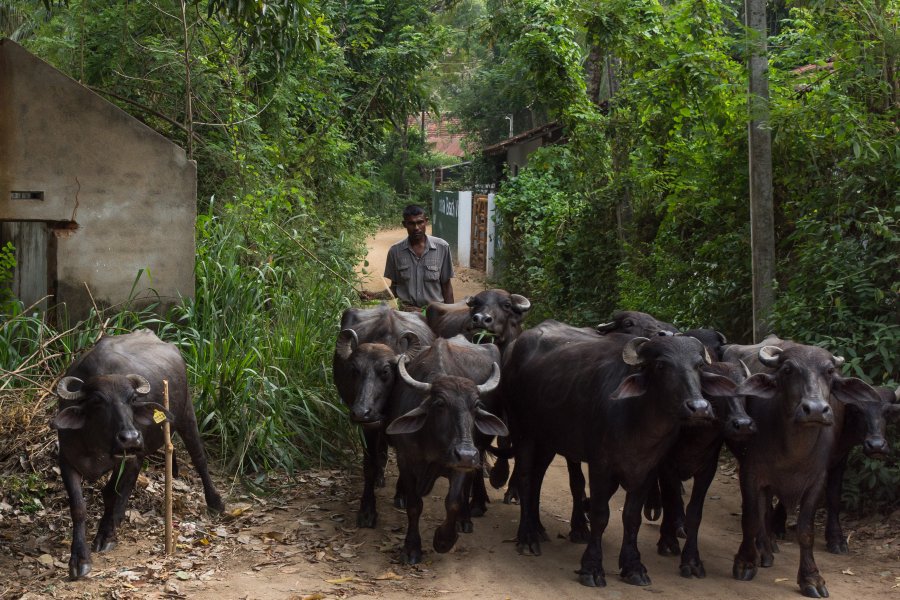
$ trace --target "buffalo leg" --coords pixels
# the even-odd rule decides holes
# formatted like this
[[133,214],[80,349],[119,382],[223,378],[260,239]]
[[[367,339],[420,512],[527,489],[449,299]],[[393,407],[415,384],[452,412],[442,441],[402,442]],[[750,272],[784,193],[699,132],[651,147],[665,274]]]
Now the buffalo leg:
[[[515,469],[514,473],[518,472],[518,480],[520,496],[520,520],[517,537],[517,549],[520,553],[529,552],[535,555],[540,555],[541,551],[540,546],[543,528],[540,522],[539,513],[539,501],[542,479],[547,467],[553,456],[550,452],[550,461],[544,460],[547,452],[539,449],[533,440],[521,443],[515,443],[516,453]],[[546,463],[542,468],[541,463]]]
[[742,532],[742,541],[733,562],[733,577],[738,580],[749,581],[753,579],[757,573],[759,559],[757,547],[757,538],[761,535],[766,535],[763,525],[764,506],[767,501],[766,496],[759,488],[752,477],[745,470],[740,472],[740,483],[742,498],[742,514],[741,518]]
[[590,509],[586,506],[587,500],[585,493],[585,480],[580,461],[572,461],[567,459],[567,465],[570,491],[572,496],[572,511],[570,523],[571,527],[568,537],[572,543],[588,543],[590,536],[586,511]]
[[[482,517],[487,511],[487,504],[489,501],[483,475],[479,472],[476,476],[472,478],[471,485],[471,502],[469,510],[471,517]],[[479,452],[481,460],[481,464],[485,464],[485,452],[481,449]]]
[[142,459],[132,458],[125,461],[121,469],[114,469],[102,492],[104,504],[104,513],[100,521],[97,533],[92,546],[92,551],[99,552],[111,550],[116,546],[116,530],[124,517],[127,504],[142,466]]
[[[657,546],[658,554],[665,556],[677,556],[681,551],[678,539],[679,529],[684,530],[684,507],[681,495],[681,481],[676,468],[667,464],[662,464],[657,471],[657,476],[660,501],[662,508],[662,521],[660,527],[660,536]],[[656,482],[651,481],[651,485]]]
[[[462,484],[461,495],[462,503],[458,510],[457,517],[455,522],[457,531],[461,533],[472,533],[474,529],[472,521],[473,512],[472,505],[470,502],[475,492],[473,491],[477,486],[478,479],[483,483],[483,477],[480,470],[473,475],[467,473]],[[448,491],[448,496],[445,502],[449,501],[450,495]]]
[[540,500],[542,488],[546,472],[556,455],[553,451],[548,449],[539,447],[536,457],[533,470],[532,491],[531,491],[538,534],[541,540],[545,542],[550,540],[545,527],[541,521],[540,516]]
[[377,472],[375,480],[375,486],[378,488],[382,488],[386,486],[385,476],[385,472],[388,456],[388,450],[387,435],[378,435],[378,461]]
[[68,496],[71,516],[73,523],[73,529],[70,560],[69,561],[69,577],[74,580],[85,577],[91,571],[91,559],[90,550],[86,542],[86,508],[82,488],[82,476],[67,461],[60,459],[60,465],[61,477],[64,483]]
[[825,532],[826,543],[828,552],[835,554],[849,554],[848,540],[843,533],[839,518],[843,479],[848,458],[844,458],[828,471],[825,495],[826,500],[827,514]]
[[[502,456],[498,456],[490,471],[490,484],[495,489],[500,489],[509,479],[510,474],[509,459]],[[511,444],[508,436],[501,436],[497,438],[497,444],[498,450],[509,452],[511,449]]]
[[648,478],[639,488],[627,492],[622,518],[623,526],[623,539],[619,559],[620,575],[625,582],[633,585],[646,586],[651,584],[646,568],[642,563],[637,543],[638,535],[641,523],[641,514],[650,484],[654,482],[653,478]]
[[807,490],[801,502],[797,525],[797,537],[800,548],[800,563],[797,581],[803,595],[812,598],[821,598],[829,596],[825,581],[819,572],[813,556],[814,530],[814,517],[818,498],[821,491],[820,485]]
[[357,514],[357,526],[361,528],[375,528],[377,520],[375,489],[380,469],[379,444],[383,436],[380,430],[364,430],[364,437],[365,446],[363,460],[364,487],[360,502],[360,507]]
[[699,553],[699,529],[702,519],[705,498],[708,490],[714,478],[717,466],[718,452],[694,474],[691,496],[687,508],[685,518],[685,526],[686,540],[681,554],[680,575],[688,578],[692,576],[702,578],[706,576],[704,566]]
[[205,500],[209,511],[216,513],[224,512],[224,504],[212,481],[209,472],[207,459],[202,444],[195,416],[190,401],[187,396],[184,400],[188,407],[186,420],[176,421],[175,427],[185,446],[196,470],[201,479],[204,491]]
[[467,481],[473,477],[473,473],[466,473],[454,470],[449,477],[449,488],[445,502],[445,521],[434,530],[433,547],[439,553],[446,553],[454,546],[458,538],[457,525],[457,520],[467,504],[467,498],[464,493],[467,488]]
[[408,520],[407,531],[401,555],[402,563],[413,565],[420,563],[422,558],[421,538],[419,528],[419,522],[423,507],[423,501],[417,492],[417,483],[413,475],[405,476],[402,466],[400,472],[400,479],[398,483],[402,485],[405,496],[406,511]]
[[602,536],[608,524],[610,512],[609,507],[609,501],[618,486],[614,480],[605,472],[589,463],[590,509],[591,537],[581,559],[581,564],[578,572],[580,584],[590,587],[606,587],[605,572],[603,568]]

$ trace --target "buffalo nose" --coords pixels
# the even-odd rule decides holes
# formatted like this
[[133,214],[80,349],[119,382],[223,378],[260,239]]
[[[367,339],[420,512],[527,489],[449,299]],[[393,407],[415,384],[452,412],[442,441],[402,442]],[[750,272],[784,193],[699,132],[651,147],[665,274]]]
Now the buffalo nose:
[[458,467],[467,468],[475,468],[479,465],[478,452],[473,446],[469,448],[457,448],[454,452],[454,457]]
[[484,326],[488,325],[492,323],[493,319],[490,315],[480,314],[482,313],[476,313],[473,317],[473,321],[475,325],[480,326]]
[[752,434],[756,432],[756,428],[754,420],[748,417],[733,418],[731,422],[732,430],[732,434],[739,436],[748,435]]
[[886,440],[882,437],[875,437],[873,438],[868,438],[864,440],[863,448],[864,452],[867,456],[883,456],[889,454],[889,447]]
[[661,330],[656,334],[659,336],[673,336],[674,334],[675,333],[667,331]]
[[832,425],[834,421],[833,413],[828,403],[822,400],[809,400],[800,403],[797,415],[800,422],[828,425]]
[[127,429],[120,431],[117,435],[117,440],[122,449],[139,449],[142,445],[141,433],[135,429]]
[[697,399],[693,400],[690,400],[685,403],[688,411],[689,418],[693,419],[708,420],[713,419],[714,415],[711,407],[708,401],[704,399]]

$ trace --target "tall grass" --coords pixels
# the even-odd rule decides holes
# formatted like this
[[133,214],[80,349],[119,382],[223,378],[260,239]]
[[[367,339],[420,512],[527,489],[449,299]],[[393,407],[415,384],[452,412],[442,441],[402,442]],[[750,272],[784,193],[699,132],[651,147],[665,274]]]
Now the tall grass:
[[353,296],[353,265],[362,246],[342,237],[326,237],[310,242],[310,225],[297,222],[298,232],[228,212],[225,216],[202,215],[198,220],[195,299],[185,299],[162,317],[155,315],[155,303],[138,310],[129,304],[114,311],[93,311],[88,318],[72,327],[52,328],[36,313],[28,313],[20,303],[11,303],[0,321],[0,406],[13,400],[3,390],[17,390],[16,401],[45,399],[53,379],[66,369],[77,353],[91,346],[104,331],[112,335],[150,326],[163,339],[178,345],[185,359],[201,431],[212,456],[220,461],[228,473],[246,474],[281,469],[289,472],[302,467],[333,462],[356,445],[356,432],[348,424],[331,381],[331,359],[339,316]]

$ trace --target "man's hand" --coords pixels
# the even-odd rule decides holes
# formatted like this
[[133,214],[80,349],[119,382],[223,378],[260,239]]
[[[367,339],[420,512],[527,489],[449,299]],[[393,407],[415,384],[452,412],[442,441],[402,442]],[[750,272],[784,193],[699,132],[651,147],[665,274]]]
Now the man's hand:
[[441,286],[442,289],[443,301],[446,304],[451,304],[455,303],[453,289],[451,284],[451,280],[446,280],[448,281],[443,282]]

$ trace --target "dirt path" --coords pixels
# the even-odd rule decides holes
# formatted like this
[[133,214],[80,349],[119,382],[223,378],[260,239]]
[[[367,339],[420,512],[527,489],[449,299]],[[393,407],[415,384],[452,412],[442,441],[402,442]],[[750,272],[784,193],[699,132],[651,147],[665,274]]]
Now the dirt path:
[[[71,526],[60,484],[42,511],[16,514],[0,502],[0,598],[103,598],[280,599],[303,600],[350,599],[412,600],[421,598],[474,599],[647,598],[648,592],[679,600],[734,598],[750,599],[801,598],[795,580],[800,555],[796,543],[784,542],[772,568],[761,569],[754,582],[738,582],[731,578],[732,559],[740,541],[740,498],[734,467],[723,461],[707,498],[700,543],[707,574],[704,580],[686,580],[678,575],[678,559],[656,555],[658,523],[643,524],[638,543],[653,583],[644,589],[620,582],[616,566],[621,534],[622,492],[613,497],[610,522],[603,545],[608,586],[601,590],[581,587],[574,574],[584,547],[566,541],[570,505],[565,464],[558,458],[550,467],[542,491],[542,519],[552,540],[543,546],[543,557],[518,556],[514,543],[519,506],[502,504],[502,491],[488,489],[492,501],[486,516],[475,521],[475,532],[462,535],[452,552],[437,555],[431,548],[432,534],[443,516],[444,480],[426,498],[421,528],[425,556],[423,564],[412,568],[398,563],[396,554],[406,529],[406,515],[390,505],[397,472],[391,460],[386,488],[378,490],[379,518],[377,529],[357,530],[354,522],[361,487],[359,462],[343,470],[308,471],[282,483],[279,491],[264,499],[233,492],[226,498],[229,513],[213,521],[205,517],[199,482],[191,477],[175,488],[179,551],[172,557],[161,557],[161,468],[154,467],[143,477],[119,535],[120,545],[109,553],[94,554],[94,569],[88,581],[70,582],[65,577]],[[833,598],[900,599],[900,510],[888,519],[872,518],[862,522],[845,521],[845,530],[852,537],[849,556],[834,556],[824,551],[821,525],[817,528],[816,559]],[[403,230],[382,232],[373,241],[369,262],[381,271],[387,246],[403,236]],[[89,537],[96,531],[100,498],[96,487],[87,500],[93,512],[88,527]],[[461,278],[453,283],[458,297],[477,291],[482,283]]]

